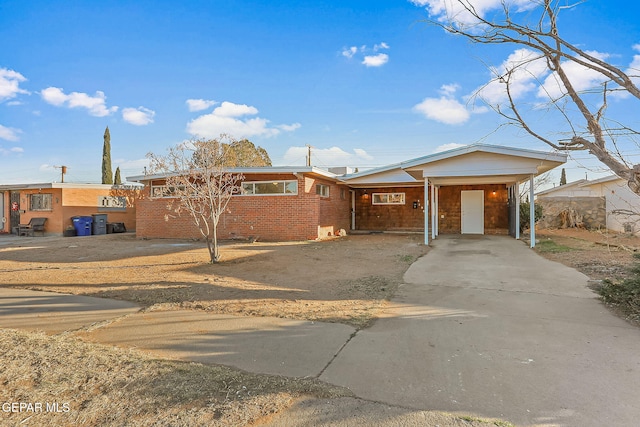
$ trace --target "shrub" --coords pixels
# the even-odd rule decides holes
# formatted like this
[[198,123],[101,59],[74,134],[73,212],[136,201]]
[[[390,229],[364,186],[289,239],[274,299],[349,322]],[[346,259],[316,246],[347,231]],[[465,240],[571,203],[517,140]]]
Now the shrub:
[[[621,281],[615,282],[608,280],[604,280],[602,284],[597,290],[605,303],[618,308],[624,312],[628,318],[638,321],[640,320],[640,264],[636,264],[631,270],[632,276]],[[639,254],[633,254],[636,259],[640,258]]]
[[[520,204],[520,211],[519,209],[520,217],[520,231],[522,232],[524,229],[529,227],[530,219],[530,202],[525,202]],[[537,222],[543,215],[543,210],[542,205],[536,204],[534,208],[534,221]]]

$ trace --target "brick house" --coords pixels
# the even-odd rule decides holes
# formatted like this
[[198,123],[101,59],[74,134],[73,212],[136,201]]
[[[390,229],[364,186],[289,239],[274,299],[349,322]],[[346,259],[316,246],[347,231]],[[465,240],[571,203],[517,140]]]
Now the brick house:
[[[479,144],[464,147],[354,174],[339,175],[314,167],[282,167],[238,168],[230,171],[244,174],[243,193],[233,197],[226,212],[220,220],[218,237],[222,239],[256,237],[266,240],[297,240],[321,238],[335,233],[342,229],[349,231],[409,231],[424,232],[426,242],[442,233],[471,234],[510,234],[519,239],[519,214],[518,185],[564,163],[567,155]],[[168,213],[166,200],[158,195],[164,182],[162,175],[127,177],[145,185],[146,197],[137,204],[137,236],[142,237],[199,237],[199,233],[187,217],[164,220]]]
[[33,218],[47,217],[45,225],[45,235],[62,235],[66,228],[72,226],[72,216],[90,216],[94,214],[107,214],[107,222],[117,222],[124,223],[127,230],[136,230],[136,217],[135,206],[131,202],[131,198],[127,196],[127,190],[114,189],[113,185],[93,184],[59,183],[36,183],[32,184],[14,184],[0,185],[0,233],[16,233],[16,228],[20,224],[27,224]]
[[[218,225],[218,238],[223,239],[245,239],[250,237],[276,241],[313,239],[333,235],[342,229],[349,230],[349,207],[348,188],[336,175],[325,170],[313,167],[258,167],[254,168],[233,168],[228,171],[244,175],[241,193],[232,198]],[[197,238],[202,237],[189,215],[167,219],[172,213],[167,207],[168,201],[163,192],[165,181],[163,175],[145,175],[127,178],[144,184],[144,197],[137,202],[137,236],[143,238],[179,237],[184,238]]]

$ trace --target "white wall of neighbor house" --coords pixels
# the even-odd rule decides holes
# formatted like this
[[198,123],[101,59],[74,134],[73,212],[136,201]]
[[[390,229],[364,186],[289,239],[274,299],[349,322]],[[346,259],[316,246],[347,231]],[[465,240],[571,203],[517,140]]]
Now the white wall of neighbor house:
[[632,192],[629,188],[625,180],[620,179],[613,181],[605,182],[591,186],[593,191],[600,196],[604,196],[606,204],[607,224],[608,229],[620,232],[630,231],[635,232],[640,232],[640,196]]

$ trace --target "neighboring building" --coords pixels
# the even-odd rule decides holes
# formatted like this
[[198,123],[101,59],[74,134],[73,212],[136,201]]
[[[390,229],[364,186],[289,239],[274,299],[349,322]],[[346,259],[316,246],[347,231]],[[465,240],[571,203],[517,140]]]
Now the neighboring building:
[[[233,197],[226,212],[220,219],[218,237],[222,239],[255,237],[264,240],[299,240],[320,238],[336,234],[340,229],[358,231],[410,231],[425,232],[425,242],[441,233],[483,234],[488,233],[519,235],[518,185],[565,162],[567,155],[479,144],[455,149],[360,173],[339,175],[314,167],[282,167],[236,168],[229,171],[244,174],[243,193]],[[145,175],[126,178],[145,185],[145,196],[137,205],[137,236],[142,238],[175,237],[197,238],[201,236],[189,217],[167,218],[170,214],[163,190],[165,175]]]
[[62,235],[65,229],[73,225],[72,216],[90,216],[94,214],[107,214],[107,222],[115,222],[124,223],[127,229],[133,231],[136,227],[136,218],[135,207],[132,202],[131,191],[118,189],[111,185],[93,184],[58,183],[36,183],[34,184],[22,184],[0,185],[0,213],[2,221],[0,225],[0,233],[15,233],[19,224],[27,224],[33,218],[47,218],[45,225],[45,234],[52,235]]
[[562,210],[574,210],[581,218],[586,228],[606,228],[613,231],[622,232],[638,232],[638,222],[640,218],[640,196],[632,192],[629,188],[626,180],[615,175],[611,175],[600,179],[592,180],[580,180],[537,193],[537,202],[543,206],[544,212],[543,226],[560,226],[559,214]]

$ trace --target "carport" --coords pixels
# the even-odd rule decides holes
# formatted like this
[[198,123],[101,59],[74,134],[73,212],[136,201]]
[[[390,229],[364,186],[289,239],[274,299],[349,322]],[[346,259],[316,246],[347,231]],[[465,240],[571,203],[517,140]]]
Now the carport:
[[[355,229],[356,210],[366,208],[376,200],[369,200],[369,193],[376,191],[383,195],[384,189],[389,189],[387,198],[394,197],[401,201],[404,208],[396,207],[395,217],[387,216],[387,221],[393,220],[395,228],[402,229],[404,225],[415,225],[415,215],[409,215],[420,209],[425,244],[429,244],[430,239],[435,239],[441,232],[459,234],[508,234],[520,239],[520,203],[519,184],[529,181],[530,189],[531,247],[535,246],[535,242],[533,181],[535,177],[567,162],[565,154],[482,144],[476,144],[426,156],[346,177],[345,181],[352,189],[352,228]],[[414,224],[404,224],[396,219],[398,215],[413,220]],[[422,187],[422,193],[416,197],[416,186]]]
[[[531,248],[535,246],[535,223],[534,178],[566,162],[566,154],[544,152],[489,145],[472,145],[412,160],[402,164],[402,169],[417,180],[423,180],[424,184],[426,207],[425,212],[430,212],[430,215],[425,214],[425,244],[429,243],[429,225],[431,225],[431,238],[435,239],[439,233],[439,221],[441,217],[439,202],[439,194],[442,186],[484,186],[494,184],[504,185],[507,192],[509,234],[519,240],[520,220],[520,208],[519,185],[528,180],[529,184]],[[484,211],[486,203],[484,189],[460,189],[461,234],[484,234]],[[497,195],[495,190],[491,195]]]

